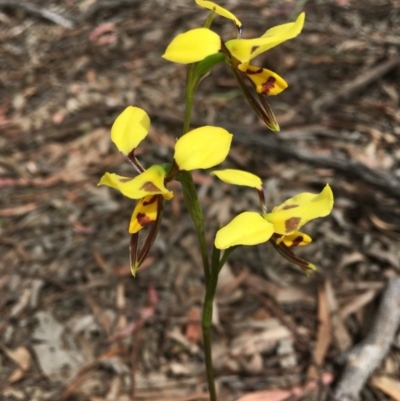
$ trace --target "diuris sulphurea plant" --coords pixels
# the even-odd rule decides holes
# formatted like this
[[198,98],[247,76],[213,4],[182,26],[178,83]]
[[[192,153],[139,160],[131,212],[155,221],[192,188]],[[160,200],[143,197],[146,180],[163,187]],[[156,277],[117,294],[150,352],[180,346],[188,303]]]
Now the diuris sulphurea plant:
[[[137,201],[127,228],[131,236],[130,247],[130,264],[134,276],[148,255],[159,231],[165,202],[171,200],[174,195],[168,185],[173,181],[180,182],[187,209],[194,223],[199,242],[204,273],[205,289],[202,324],[207,383],[211,401],[217,401],[212,364],[211,327],[213,304],[219,274],[224,264],[235,249],[241,246],[250,246],[268,242],[286,259],[298,265],[307,273],[317,268],[313,264],[298,257],[293,251],[294,247],[308,245],[312,239],[300,230],[310,220],[327,216],[333,208],[333,192],[328,184],[317,194],[306,192],[298,194],[270,210],[265,201],[262,179],[250,172],[234,169],[214,170],[209,173],[227,184],[246,186],[257,192],[260,203],[260,211],[243,211],[224,227],[210,226],[216,233],[211,253],[206,241],[204,217],[192,176],[192,170],[213,168],[223,162],[229,154],[233,135],[222,127],[204,126],[189,130],[195,94],[199,84],[215,66],[222,63],[226,64],[227,72],[233,75],[246,100],[270,130],[279,131],[279,126],[265,97],[277,95],[289,86],[276,72],[253,65],[253,59],[286,41],[295,38],[302,30],[306,16],[302,12],[295,21],[269,28],[259,38],[242,39],[243,25],[234,14],[211,1],[196,0],[197,5],[210,11],[204,25],[180,34],[171,41],[162,57],[169,61],[187,65],[187,72],[185,96],[185,113],[183,117],[183,129],[175,144],[173,158],[151,166],[143,167],[135,153],[137,148],[146,137],[150,128],[150,118],[144,110],[136,106],[128,106],[116,119],[111,129],[111,139],[123,157],[132,167],[135,174],[131,178],[106,172],[98,184],[114,188],[130,199]],[[237,29],[237,36],[226,41],[211,29],[213,20],[217,14],[233,22]],[[146,236],[139,250],[139,236],[147,226]]]

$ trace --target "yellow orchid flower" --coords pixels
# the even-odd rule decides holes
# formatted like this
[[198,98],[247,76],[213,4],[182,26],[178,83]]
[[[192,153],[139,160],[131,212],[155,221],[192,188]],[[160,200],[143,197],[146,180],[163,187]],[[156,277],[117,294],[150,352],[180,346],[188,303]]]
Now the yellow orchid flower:
[[[224,60],[230,66],[238,84],[250,105],[270,129],[274,131],[279,131],[279,126],[270,107],[262,95],[273,96],[279,94],[288,87],[287,82],[273,71],[249,64],[254,58],[280,44],[297,36],[303,28],[305,15],[303,11],[294,22],[283,24],[269,29],[260,38],[250,39],[240,38],[229,40],[224,43],[219,35],[207,28],[196,28],[181,34],[172,40],[162,57],[170,61],[183,64],[200,63],[200,71],[209,71],[216,64]],[[196,0],[197,4],[218,14],[234,21],[241,34],[242,26],[234,14],[210,1]],[[253,86],[255,94],[248,88],[247,81]],[[220,53],[224,57],[217,57]]]
[[[333,205],[333,193],[328,183],[319,194],[303,193],[294,196],[275,208],[269,213],[244,212],[235,217],[231,222],[217,232],[215,243],[216,248],[225,249],[239,245],[256,245],[267,241],[272,238],[275,245],[280,252],[290,260],[298,264],[305,269],[313,269],[313,265],[296,257],[286,248],[305,245],[312,241],[311,237],[298,230],[309,221],[321,217],[325,217],[331,212]],[[262,188],[258,183],[262,181],[253,174],[237,170],[232,169],[217,171],[211,173],[226,183],[256,188],[260,196],[260,200],[264,200]]]
[[[127,156],[129,160],[141,173],[133,179],[112,173],[105,173],[101,179],[98,185],[105,185],[118,190],[125,196],[132,199],[141,199],[149,196],[162,195],[164,199],[170,200],[174,194],[165,187],[165,180],[167,172],[162,165],[154,165],[145,170],[138,163],[134,155],[135,149],[148,133],[150,126],[150,119],[145,111],[137,107],[129,106],[116,119],[111,130],[111,138],[121,153]],[[190,171],[196,169],[204,169],[212,167],[222,162],[228,155],[233,135],[221,127],[205,126],[191,131],[176,141],[175,148],[174,161],[177,167],[177,171]]]
[[[217,34],[206,28],[199,28],[191,30],[177,36],[170,44],[167,48],[163,56],[167,60],[179,63],[186,64],[198,62],[220,51],[226,52],[231,65],[236,69],[245,74],[252,83],[258,93],[268,95],[275,95],[280,93],[288,86],[284,79],[277,74],[269,70],[253,66],[248,63],[259,55],[288,40],[297,36],[303,28],[305,16],[304,12],[299,15],[295,22],[279,25],[268,30],[260,38],[250,39],[245,39],[239,38],[230,40],[224,43]],[[217,13],[227,18],[234,20],[238,27],[242,27],[240,21],[230,12],[212,2],[206,1],[196,0],[197,4],[209,9],[213,9]]]
[[[222,162],[228,155],[232,139],[232,134],[222,128],[210,126],[200,127],[189,132],[176,141],[174,159],[173,165],[154,165],[145,170],[139,163],[135,156],[135,151],[140,142],[146,137],[150,128],[150,119],[145,111],[137,107],[129,106],[116,119],[111,130],[111,139],[122,154],[140,173],[135,177],[131,178],[107,172],[102,177],[98,185],[105,185],[118,190],[125,196],[138,201],[131,218],[128,231],[131,235],[130,255],[132,274],[135,275],[136,270],[147,256],[158,231],[165,199],[170,200],[173,196],[173,192],[166,187],[166,183],[174,179],[179,172],[212,167]],[[146,239],[140,251],[137,250],[139,230],[152,225]]]

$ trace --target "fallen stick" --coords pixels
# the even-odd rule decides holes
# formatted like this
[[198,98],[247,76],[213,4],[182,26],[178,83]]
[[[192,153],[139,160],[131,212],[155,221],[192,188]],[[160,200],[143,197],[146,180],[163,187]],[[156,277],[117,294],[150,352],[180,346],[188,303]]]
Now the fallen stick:
[[56,24],[64,27],[71,30],[74,26],[74,22],[54,12],[42,7],[38,7],[37,5],[25,1],[7,0],[0,0],[0,8],[4,7],[13,8],[21,8],[30,13],[34,15],[37,15],[52,22]]
[[[295,160],[322,168],[330,168],[342,174],[347,178],[359,180],[395,199],[400,200],[400,179],[391,173],[372,169],[359,162],[336,156],[313,152],[280,142],[271,135],[266,135],[254,130],[250,136],[241,126],[236,126],[236,130],[233,126],[231,131],[236,134],[235,139],[236,143],[240,143],[254,148],[267,154],[272,154],[290,160]],[[227,124],[224,126],[228,129],[231,127]]]
[[[365,164],[342,157],[304,150],[285,141],[278,140],[270,133],[266,132],[265,128],[259,129],[251,127],[245,127],[239,124],[234,124],[225,123],[224,127],[235,134],[235,142],[255,149],[256,151],[273,155],[286,160],[296,160],[320,168],[333,169],[347,178],[360,181],[394,199],[400,200],[400,179],[392,173],[369,168]],[[175,125],[182,122],[176,117],[155,111],[151,114],[157,116],[160,122]],[[299,136],[310,132],[310,127],[298,130]],[[286,132],[291,134],[294,132],[284,130],[277,134],[283,136]],[[202,124],[197,121],[193,121],[192,126],[197,127]],[[317,128],[315,132],[323,131]]]
[[341,89],[336,92],[332,93],[329,92],[314,103],[312,107],[313,113],[317,115],[322,111],[330,108],[339,102],[349,98],[357,92],[386,74],[387,73],[394,68],[400,65],[400,58],[394,58],[383,62],[375,67],[368,70],[363,74],[360,75],[355,79],[344,85]]
[[390,278],[384,291],[383,297],[371,330],[367,337],[347,354],[347,364],[341,378],[337,384],[334,394],[337,400],[344,401],[352,401],[356,399],[365,383],[373,372],[381,363],[383,359],[387,354],[395,335],[400,322],[400,277]]

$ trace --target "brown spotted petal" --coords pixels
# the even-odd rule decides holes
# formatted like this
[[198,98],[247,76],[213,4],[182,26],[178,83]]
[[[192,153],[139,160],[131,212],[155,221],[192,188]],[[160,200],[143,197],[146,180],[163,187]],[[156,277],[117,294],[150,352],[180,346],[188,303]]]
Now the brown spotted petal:
[[159,194],[163,195],[165,199],[172,199],[173,193],[166,188],[164,184],[164,180],[166,173],[163,167],[159,165],[154,165],[136,177],[132,179],[125,177],[123,177],[113,173],[105,173],[101,179],[98,185],[104,185],[109,186],[118,190],[125,196],[132,199],[140,199],[148,195],[155,195]]
[[313,219],[326,216],[331,212],[333,205],[333,194],[329,185],[326,185],[324,189],[318,194],[306,193],[302,193],[288,200],[278,207],[274,208],[272,212],[264,215],[264,218],[269,222],[273,224],[275,233],[286,236],[293,234],[301,227],[308,222]]
[[277,74],[270,70],[262,68],[249,65],[244,72],[253,84],[255,88],[258,93],[271,96],[276,95],[280,93],[289,86],[284,79]]
[[277,244],[284,243],[287,247],[302,246],[306,245],[312,242],[312,238],[306,234],[298,231],[297,231],[292,234],[284,236],[280,236],[277,240]]
[[139,231],[156,220],[158,215],[158,205],[162,200],[162,195],[149,195],[139,200],[134,210],[130,221],[129,228],[129,233],[133,234]]
[[[141,222],[147,225],[149,228],[147,235],[140,250],[138,252],[139,234],[144,232],[139,230],[131,235],[130,248],[130,262],[132,275],[135,276],[137,271],[140,267],[140,266],[147,257],[156,238],[160,227],[163,213],[164,203],[164,198],[158,195],[153,197],[153,199],[149,199],[143,202],[144,203],[150,202],[149,205],[144,205],[139,207],[139,211],[143,210],[148,213],[148,209],[147,206],[152,210],[156,205],[157,209],[154,213],[156,217],[154,221],[150,221],[147,219],[149,216],[144,217]],[[136,207],[134,213],[135,215]]]

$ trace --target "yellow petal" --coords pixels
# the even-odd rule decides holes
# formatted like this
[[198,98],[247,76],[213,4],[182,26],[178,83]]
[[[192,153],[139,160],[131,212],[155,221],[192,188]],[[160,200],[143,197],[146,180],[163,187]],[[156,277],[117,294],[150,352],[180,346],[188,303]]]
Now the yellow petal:
[[148,225],[156,220],[158,215],[158,206],[160,198],[158,195],[149,195],[139,200],[134,210],[130,221],[129,228],[129,233],[133,234],[136,233]]
[[304,25],[305,18],[305,14],[303,11],[298,17],[295,22],[279,25],[268,30],[265,33],[262,37],[270,40],[265,43],[255,50],[252,54],[251,58],[254,58],[263,53],[280,44],[297,36],[302,30]]
[[246,186],[254,188],[261,190],[262,188],[262,180],[257,176],[251,173],[245,171],[234,169],[226,169],[224,170],[214,171],[210,174],[217,177],[224,182],[229,184]]
[[180,170],[190,171],[196,169],[204,169],[212,167],[224,161],[228,154],[230,147],[233,135],[224,129],[219,127],[209,126],[204,126],[191,131],[179,138],[175,145],[175,153],[174,158]]
[[254,48],[258,47],[268,42],[270,38],[240,39],[233,39],[226,42],[225,44],[231,54],[234,58],[238,60],[242,63],[248,63],[251,59],[252,52]]
[[268,241],[273,233],[273,225],[266,221],[260,214],[253,212],[244,212],[237,216],[227,225],[218,231],[216,236],[215,243],[216,248],[221,249],[226,249],[233,246],[240,245],[255,245]]
[[[224,43],[232,55],[234,57],[242,63],[247,63],[252,59],[278,45],[296,36],[301,32],[304,22],[305,14],[301,13],[295,22],[281,25],[270,29],[260,38],[250,39],[234,39]],[[248,67],[246,64],[244,68]]]
[[163,56],[162,57],[170,61],[178,63],[187,64],[200,61],[213,54],[218,53],[221,48],[221,39],[216,33],[206,28],[197,28],[181,34],[174,38],[167,48]]
[[331,212],[333,205],[333,194],[329,185],[326,185],[320,194],[304,193],[299,194],[292,198],[286,201],[281,205],[275,208],[272,212],[265,215],[264,218],[274,225],[274,231],[279,234],[284,235],[288,235],[292,234],[309,221],[313,219],[326,216]]
[[150,125],[150,119],[147,113],[143,109],[136,107],[128,106],[116,119],[111,129],[111,139],[117,147],[119,151],[126,155],[136,148],[141,141],[145,138],[148,133]]
[[280,237],[276,242],[279,245],[282,241],[286,246],[290,247],[297,246],[303,246],[308,244],[312,242],[312,238],[306,234],[298,231],[297,231],[292,234]]
[[253,83],[255,87],[257,92],[270,96],[279,94],[289,86],[286,81],[277,74],[270,70],[257,67],[249,65],[245,73],[248,77]]
[[158,165],[154,165],[144,172],[132,179],[111,173],[104,174],[98,185],[105,185],[117,189],[125,196],[132,199],[140,199],[148,195],[162,194],[167,199],[171,199],[174,194],[164,186],[164,178],[166,173],[162,166]]
[[234,14],[222,7],[214,3],[214,2],[202,0],[195,0],[197,5],[206,8],[210,10],[214,10],[215,13],[229,19],[233,20],[237,27],[241,28],[242,24],[239,20]]

